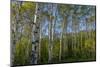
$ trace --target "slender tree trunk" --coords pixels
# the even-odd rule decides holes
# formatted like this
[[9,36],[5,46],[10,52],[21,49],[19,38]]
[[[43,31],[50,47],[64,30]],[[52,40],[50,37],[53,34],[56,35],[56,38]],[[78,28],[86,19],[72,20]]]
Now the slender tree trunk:
[[[73,47],[75,51],[76,49],[78,44],[77,40],[78,42],[77,38],[77,34],[78,26],[78,17],[75,17],[78,15],[74,15],[74,20],[75,18],[74,24],[75,22],[75,26],[74,30],[75,28],[74,33],[75,31],[74,38],[74,42],[75,40],[74,46],[75,47]],[[76,56],[76,52],[74,52],[74,56]]]
[[[48,63],[52,63],[53,54],[53,50],[54,38],[54,33],[55,21],[54,17],[56,12],[52,10],[56,10],[53,8],[57,6],[53,4],[51,6],[51,12],[49,25],[49,42],[48,49],[49,53],[48,51],[49,55]],[[53,13],[54,13],[54,14],[53,15]]]
[[39,23],[37,21],[38,8],[38,3],[36,3],[36,7],[35,12],[33,25],[32,32],[32,64],[37,64],[38,62],[38,50],[39,46],[38,48],[39,44],[39,38],[38,34],[39,36],[39,31],[38,26],[39,28]]
[[[62,47],[63,41],[62,43],[63,37],[63,33],[61,32],[60,42],[60,46],[59,57],[59,61],[61,61],[62,51]],[[62,30],[63,30],[63,29],[62,28]]]
[[66,50],[67,41],[66,37],[67,38],[66,34],[67,36],[67,20],[68,16],[65,16],[64,25],[64,29],[63,34],[64,32],[63,37],[63,49],[62,47],[63,51],[63,57],[65,57],[67,55],[65,54]]
[[51,20],[52,27],[51,25],[52,29],[51,27],[52,30],[51,37],[52,44],[51,45],[52,57],[53,59],[53,52],[54,40],[55,28],[55,27],[56,15],[55,17],[56,13],[56,9],[55,9],[57,6],[57,4],[53,4],[52,7],[52,11],[53,19],[51,19],[52,21]]
[[39,23],[40,27],[39,28],[39,62],[41,59],[41,45],[42,33],[42,23]]
[[73,15],[71,15],[72,24],[71,28],[72,28],[70,37],[71,35],[71,38],[69,38],[70,42],[69,40],[68,49],[68,57],[70,57],[74,54],[72,52],[74,43],[74,39],[73,26],[73,21],[74,23],[73,19]]
[[63,45],[64,47],[63,42],[64,31],[65,23],[65,18],[64,16],[64,21],[62,22],[62,26],[61,30],[62,28],[60,39],[60,46],[59,57],[59,61],[61,61],[63,52]]
[[11,46],[12,48],[11,52],[12,50],[11,54],[12,52],[11,56],[12,60],[11,58],[11,65],[15,64],[14,63],[14,59],[16,59],[14,57],[16,45],[16,43],[18,40],[18,35],[17,37],[18,31],[18,23],[20,18],[19,17],[19,9],[21,6],[22,2],[16,2],[16,14],[15,18],[14,31],[13,29],[14,35],[13,40],[11,40],[12,44]]
[[49,29],[49,42],[48,46],[49,56],[48,63],[51,63],[52,57],[52,37],[51,39],[52,35],[52,20],[50,15]]

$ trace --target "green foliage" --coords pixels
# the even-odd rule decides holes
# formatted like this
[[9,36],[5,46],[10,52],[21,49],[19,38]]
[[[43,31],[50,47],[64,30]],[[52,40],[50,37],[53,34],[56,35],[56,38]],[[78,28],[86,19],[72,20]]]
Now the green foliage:
[[59,39],[55,39],[53,43],[54,43],[53,48],[53,58],[52,63],[57,63],[59,58],[59,53],[60,47],[60,43]]
[[31,63],[30,62],[29,59],[31,58],[30,54],[31,56],[31,50],[32,48],[31,43],[28,38],[24,37],[22,37],[16,44],[15,52],[14,56],[15,54],[14,59],[14,64],[19,65],[23,65]]
[[23,2],[22,7],[20,9],[22,13],[28,11],[30,11],[30,16],[33,12],[34,15],[35,10],[35,6],[36,8],[35,3],[29,2]]
[[[60,62],[59,59],[59,52],[60,48],[59,50],[60,46],[60,41],[59,40],[61,39],[57,38],[54,38],[53,53],[52,51],[53,54],[52,63],[67,62],[83,61],[95,60],[95,33],[93,33],[91,38],[86,38],[87,32],[80,32],[77,34],[73,34],[73,37],[72,34],[68,34],[64,36],[65,38],[63,40],[63,45],[65,41],[65,44],[63,48],[62,60]],[[47,37],[42,39],[41,48],[41,64],[47,64],[48,60],[48,41]],[[75,38],[77,39],[74,39]]]
[[43,38],[41,41],[41,57],[40,64],[44,64],[48,63],[48,39],[47,38]]

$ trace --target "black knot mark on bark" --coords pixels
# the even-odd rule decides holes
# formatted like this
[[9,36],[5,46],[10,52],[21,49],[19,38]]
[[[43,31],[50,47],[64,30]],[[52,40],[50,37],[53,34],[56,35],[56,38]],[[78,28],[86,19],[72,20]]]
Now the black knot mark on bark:
[[34,49],[36,50],[37,47],[35,45]]
[[32,44],[35,44],[35,42],[32,42]]
[[39,33],[36,31],[34,31],[34,33]]
[[37,24],[33,22],[33,25]]
[[39,26],[35,27],[38,29],[39,29]]
[[38,8],[38,12],[40,9],[41,8]]
[[33,44],[39,43],[39,40],[35,40],[35,41],[31,43]]
[[37,43],[39,43],[39,40],[34,41]]

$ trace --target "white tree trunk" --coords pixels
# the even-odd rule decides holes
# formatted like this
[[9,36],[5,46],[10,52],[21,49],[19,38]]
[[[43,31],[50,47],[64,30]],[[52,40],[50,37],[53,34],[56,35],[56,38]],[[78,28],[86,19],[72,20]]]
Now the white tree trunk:
[[51,21],[49,23],[49,42],[48,46],[49,56],[48,63],[50,63],[52,58],[52,37],[51,39],[52,35],[52,22],[51,17],[50,15],[50,19]]
[[36,3],[36,7],[35,11],[34,20],[32,31],[32,64],[37,64],[38,62],[38,52],[39,40],[39,35],[38,37],[39,33],[39,28],[38,30],[39,23],[37,21],[38,8],[38,3]]
[[64,20],[62,23],[62,27],[61,30],[62,28],[60,39],[60,46],[59,57],[59,61],[61,61],[63,49],[62,50],[63,46],[63,38],[64,32],[64,28],[65,24],[64,26],[65,22],[65,17]]
[[42,33],[42,23],[39,23],[39,27],[40,25],[39,30],[39,62],[41,58],[41,45]]
[[[13,65],[14,61],[15,58],[14,58],[14,54],[15,54],[16,42],[18,41],[18,35],[17,34],[18,33],[18,30],[17,30],[18,29],[18,23],[20,18],[19,18],[19,9],[21,7],[22,2],[15,2],[15,5],[16,5],[16,16],[15,16],[15,21],[13,21],[14,22],[14,27],[13,27],[14,29],[13,29],[13,32],[14,32],[14,37],[11,40],[12,45],[11,46],[12,49],[11,50],[12,52],[11,52],[12,54],[11,54],[11,65]],[[12,23],[11,23],[12,24]],[[11,32],[12,32],[12,31]],[[11,34],[12,34],[12,33]]]

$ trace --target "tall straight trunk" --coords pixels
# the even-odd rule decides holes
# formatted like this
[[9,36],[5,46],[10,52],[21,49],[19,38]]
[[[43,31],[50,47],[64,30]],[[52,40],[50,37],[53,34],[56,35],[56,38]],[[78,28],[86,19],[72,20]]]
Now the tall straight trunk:
[[41,45],[42,33],[42,25],[41,27],[42,23],[39,23],[40,27],[39,28],[39,62],[41,58]]
[[80,52],[81,50],[82,42],[83,38],[83,34],[82,36],[83,31],[81,31],[81,44],[79,46]]
[[[79,51],[80,49],[79,53],[80,51],[79,56],[83,55],[82,54],[82,48],[85,48],[81,46],[83,45],[82,41],[83,43],[83,35],[84,31],[81,30],[80,37],[81,35],[80,39],[81,38],[80,40]],[[86,21],[84,20],[83,20],[84,22]]]
[[74,50],[76,41],[75,42],[76,39],[76,35],[75,37],[76,33],[76,31],[75,27],[76,29],[75,22],[76,24],[75,19],[75,15],[73,13],[72,18],[72,44],[69,49],[70,50],[69,53],[70,58],[71,57],[75,55],[75,54]]
[[37,64],[38,62],[38,50],[39,46],[38,48],[39,44],[39,38],[38,34],[39,36],[39,31],[38,26],[39,28],[39,23],[37,21],[38,8],[38,3],[36,3],[35,14],[34,15],[34,19],[32,31],[32,64]]
[[63,38],[64,32],[65,20],[65,16],[64,19],[62,23],[62,29],[61,27],[62,32],[61,30],[60,42],[60,46],[59,57],[59,61],[61,61],[63,52],[63,45],[64,47],[63,42]]
[[48,48],[49,54],[48,63],[51,63],[52,57],[52,37],[51,39],[52,35],[52,20],[50,15],[49,29],[49,41]]
[[[72,24],[73,28],[73,42],[74,42],[72,46],[72,50],[74,50],[75,44],[75,31],[76,33],[75,28],[75,16],[73,14],[72,19],[73,21],[72,22],[73,26]],[[74,51],[73,54],[71,55],[74,55]]]
[[63,57],[64,57],[67,55],[65,54],[66,50],[67,40],[67,20],[68,16],[65,16],[64,25],[64,29],[63,34],[64,32],[63,37],[63,49],[62,47],[63,51]]
[[[51,6],[51,12],[49,25],[49,38],[48,51],[49,54],[48,63],[52,63],[53,54],[53,50],[54,38],[54,31],[55,23],[55,19],[52,17],[54,17],[56,12],[54,10],[56,9],[54,7],[58,6],[53,4]],[[53,15],[53,13],[54,13],[54,14]]]
[[73,19],[73,15],[71,15],[72,24],[71,27],[72,31],[71,32],[71,36],[70,34],[71,38],[68,39],[71,40],[67,42],[69,42],[68,47],[68,57],[70,57],[74,54],[72,52],[73,48],[72,50],[74,42],[72,41],[74,41],[74,37],[73,28],[73,21],[74,23]]
[[16,2],[16,14],[15,19],[15,23],[14,27],[15,25],[13,32],[14,32],[14,36],[12,41],[11,39],[12,45],[11,44],[12,49],[11,52],[12,50],[11,54],[12,52],[11,57],[11,65],[13,65],[15,57],[14,59],[14,57],[16,45],[17,39],[18,41],[18,35],[17,37],[18,31],[18,23],[20,18],[19,17],[19,9],[21,6],[22,2]]
[[[77,38],[77,34],[78,26],[78,19],[77,15],[74,15],[74,20],[75,18],[74,24],[75,22],[75,26],[74,30],[75,28],[74,33],[75,31],[74,38],[74,47],[73,47],[75,51],[76,49],[78,44],[77,40],[78,42]],[[74,56],[76,56],[76,52],[74,52]]]
[[[59,57],[59,61],[61,61],[62,51],[62,47],[63,41],[62,43],[63,37],[63,33],[61,32],[60,42],[60,46]],[[63,29],[62,28],[62,30],[63,30]]]
[[53,4],[52,6],[52,10],[53,14],[52,12],[53,18],[52,20],[51,18],[52,29],[51,33],[52,31],[51,35],[51,39],[52,43],[51,45],[52,57],[53,59],[53,52],[54,40],[55,28],[56,16],[56,12],[57,4]]

